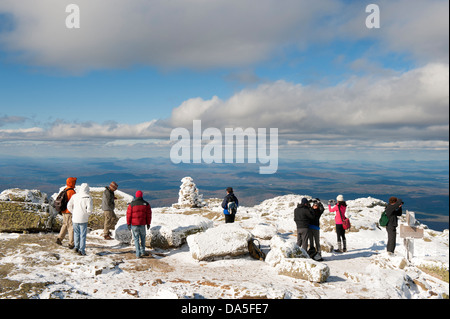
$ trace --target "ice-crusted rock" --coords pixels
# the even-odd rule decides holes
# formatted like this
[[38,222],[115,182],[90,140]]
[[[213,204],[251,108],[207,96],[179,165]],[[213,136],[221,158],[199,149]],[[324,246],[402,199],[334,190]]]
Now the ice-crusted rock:
[[271,249],[267,255],[265,261],[273,267],[275,267],[282,259],[287,258],[309,258],[309,256],[305,250],[297,245],[294,239],[285,239],[279,236],[274,236],[270,242],[270,247]]
[[49,230],[56,231],[60,230],[62,219],[55,219],[54,223],[47,223],[51,214],[46,194],[38,190],[34,190],[14,188],[5,190],[0,195],[0,232],[37,232]]
[[259,223],[261,224],[256,225],[251,232],[253,236],[262,239],[268,240],[275,236],[277,234],[277,230],[275,226],[264,223]]
[[275,267],[279,274],[288,276],[304,280],[321,283],[326,281],[330,274],[329,267],[325,264],[315,261],[311,259],[299,258],[283,258]]
[[285,275],[300,279],[307,280],[313,282],[322,282],[326,281],[330,273],[328,266],[319,262],[310,259],[306,251],[297,245],[295,241],[291,239],[287,240],[279,236],[274,236],[270,242],[271,251],[267,255],[265,261],[275,268],[280,275]]
[[237,224],[231,223],[233,224],[223,224],[213,228],[208,229],[206,232],[188,236],[187,241],[191,254],[193,258],[200,261],[205,260],[213,260],[218,258],[239,256],[248,253],[248,241],[252,238],[252,234]]
[[48,203],[47,194],[35,189],[31,190],[27,189],[12,188],[14,189],[6,189],[0,193],[0,201],[11,201],[29,203],[41,204]]
[[[153,248],[160,248],[164,249],[182,246],[186,241],[187,236],[200,232],[202,232],[213,226],[213,222],[206,218],[198,216],[174,214],[156,214],[154,213],[152,217],[152,224],[150,230],[147,231],[146,240],[146,246]],[[126,222],[126,218],[125,216],[118,220],[115,230],[115,239],[123,243],[131,243],[133,242],[131,231],[129,231]]]

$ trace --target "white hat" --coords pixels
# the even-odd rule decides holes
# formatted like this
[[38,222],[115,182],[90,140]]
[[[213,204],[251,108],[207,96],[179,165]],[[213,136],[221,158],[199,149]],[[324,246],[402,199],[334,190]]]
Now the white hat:
[[340,202],[345,200],[344,199],[343,195],[338,195],[336,199],[338,199],[336,200]]

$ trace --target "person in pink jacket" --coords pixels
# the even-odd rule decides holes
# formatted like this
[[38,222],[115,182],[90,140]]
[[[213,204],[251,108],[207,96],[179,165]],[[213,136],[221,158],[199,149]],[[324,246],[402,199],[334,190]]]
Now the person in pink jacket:
[[338,252],[347,252],[346,243],[345,231],[343,225],[342,218],[346,218],[345,214],[347,205],[344,199],[343,195],[338,195],[336,199],[338,203],[335,205],[335,200],[330,200],[328,203],[329,212],[335,212],[335,220],[337,237],[338,245]]

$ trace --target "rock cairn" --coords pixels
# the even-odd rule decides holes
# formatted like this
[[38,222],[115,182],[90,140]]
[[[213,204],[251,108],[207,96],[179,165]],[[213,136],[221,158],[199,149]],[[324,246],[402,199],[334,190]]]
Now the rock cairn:
[[199,208],[205,206],[205,202],[203,200],[203,195],[200,195],[198,190],[196,186],[191,177],[185,177],[180,181],[182,182],[179,193],[178,203],[171,205],[175,208]]

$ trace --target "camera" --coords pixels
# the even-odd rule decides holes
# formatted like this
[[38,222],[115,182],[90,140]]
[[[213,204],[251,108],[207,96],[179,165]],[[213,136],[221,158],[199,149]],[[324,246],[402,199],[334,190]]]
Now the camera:
[[331,199],[328,201],[328,205],[335,205],[336,203],[337,202],[333,199]]

